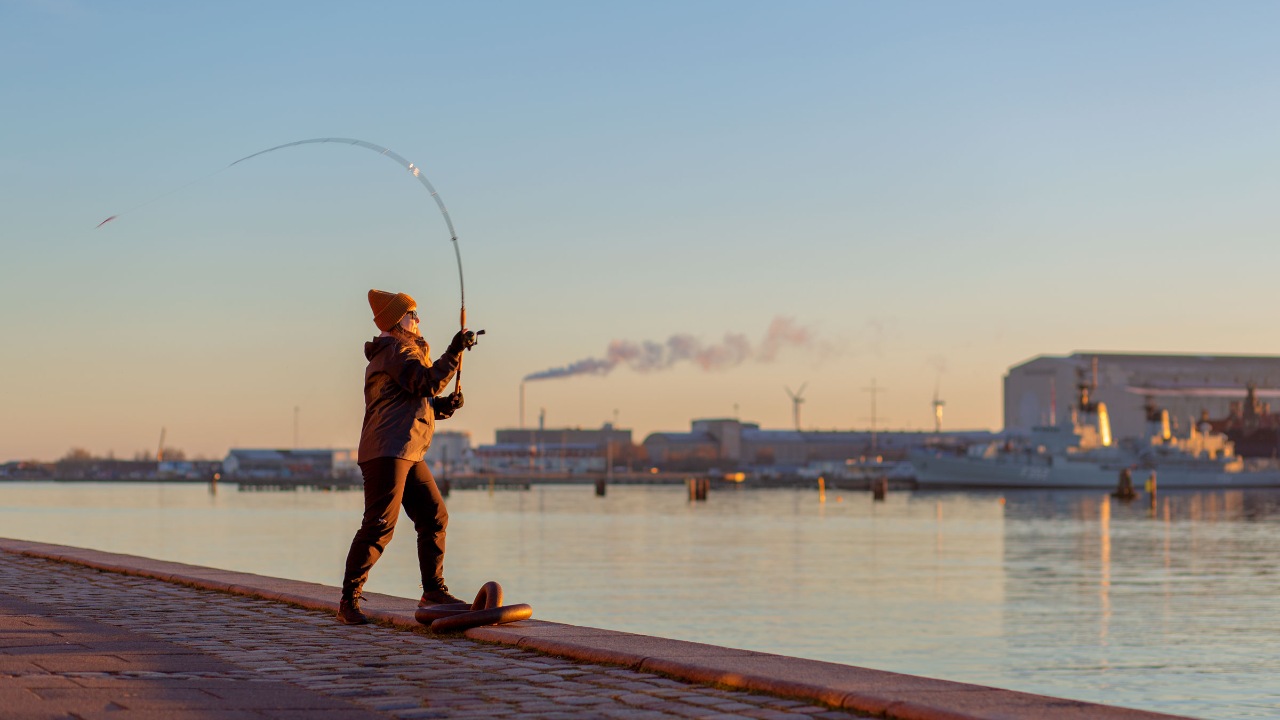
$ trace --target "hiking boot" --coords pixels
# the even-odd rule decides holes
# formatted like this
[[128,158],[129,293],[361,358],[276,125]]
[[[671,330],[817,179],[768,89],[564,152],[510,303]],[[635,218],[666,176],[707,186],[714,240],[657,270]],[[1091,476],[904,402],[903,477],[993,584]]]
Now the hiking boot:
[[341,599],[336,618],[340,623],[347,625],[360,625],[369,623],[369,619],[362,611],[360,607],[360,595],[354,595],[349,597],[345,596]]
[[418,607],[425,607],[434,605],[463,603],[470,604],[465,601],[450,594],[446,586],[442,586],[438,589],[425,591],[418,604]]

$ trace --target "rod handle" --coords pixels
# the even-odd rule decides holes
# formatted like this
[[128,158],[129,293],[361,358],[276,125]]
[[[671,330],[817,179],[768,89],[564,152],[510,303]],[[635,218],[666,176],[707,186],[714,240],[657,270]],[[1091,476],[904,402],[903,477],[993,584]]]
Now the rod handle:
[[[463,364],[463,358],[466,353],[459,353],[459,363],[455,378],[455,385],[454,392],[461,393],[461,383]],[[460,330],[466,329],[466,312],[465,305],[460,308]]]

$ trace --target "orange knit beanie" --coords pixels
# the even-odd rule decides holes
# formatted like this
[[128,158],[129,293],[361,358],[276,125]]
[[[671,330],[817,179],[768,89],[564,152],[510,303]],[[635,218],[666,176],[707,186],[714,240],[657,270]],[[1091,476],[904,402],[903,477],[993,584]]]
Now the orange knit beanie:
[[394,294],[374,289],[368,291],[368,300],[374,315],[373,321],[381,331],[386,332],[394,326],[410,311],[416,309],[416,301],[410,296],[404,293]]

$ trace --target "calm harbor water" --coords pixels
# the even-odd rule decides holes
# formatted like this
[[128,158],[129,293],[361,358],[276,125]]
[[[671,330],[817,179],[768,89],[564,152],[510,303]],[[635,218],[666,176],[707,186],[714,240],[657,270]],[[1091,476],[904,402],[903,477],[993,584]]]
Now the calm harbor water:
[[[511,601],[531,603],[538,618],[805,657],[1206,718],[1277,718],[1280,709],[1280,492],[1230,491],[1162,493],[1154,507],[1144,500],[1125,505],[1098,492],[891,493],[885,502],[873,502],[867,492],[828,493],[825,505],[811,490],[715,489],[707,502],[691,504],[683,487],[613,487],[600,499],[589,486],[545,486],[526,491],[455,491],[449,499],[451,518],[446,574],[455,595],[469,596],[486,580],[499,580]],[[225,484],[214,494],[199,484],[0,483],[0,536],[80,546],[337,585],[362,504],[359,492],[241,492]],[[368,590],[410,597],[419,593],[411,525],[403,518],[399,533],[371,577]]]

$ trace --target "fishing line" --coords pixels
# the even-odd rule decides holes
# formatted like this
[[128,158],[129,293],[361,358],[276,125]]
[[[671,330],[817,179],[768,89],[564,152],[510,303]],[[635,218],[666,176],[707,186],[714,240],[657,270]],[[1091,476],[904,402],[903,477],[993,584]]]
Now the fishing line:
[[[460,296],[460,328],[466,329],[465,285],[463,275],[463,268],[457,234],[448,211],[438,192],[422,172],[420,168],[402,156],[387,148],[362,140],[350,138],[314,138],[287,143],[265,149],[239,159],[223,168],[118,214],[110,216],[98,224],[99,228],[123,215],[162,199],[248,160],[268,153],[287,148],[310,144],[334,143],[356,146],[375,152],[394,161],[412,174],[427,190],[440,211],[447,227],[455,255],[458,273]],[[460,391],[461,367],[461,355],[455,382],[455,391]]]
[[98,224],[95,229],[100,228],[107,223],[113,221],[122,216],[133,212],[160,200],[164,199],[180,192],[191,186],[204,181],[228,169],[230,166],[212,172],[188,182],[184,184],[116,214],[109,216]]

